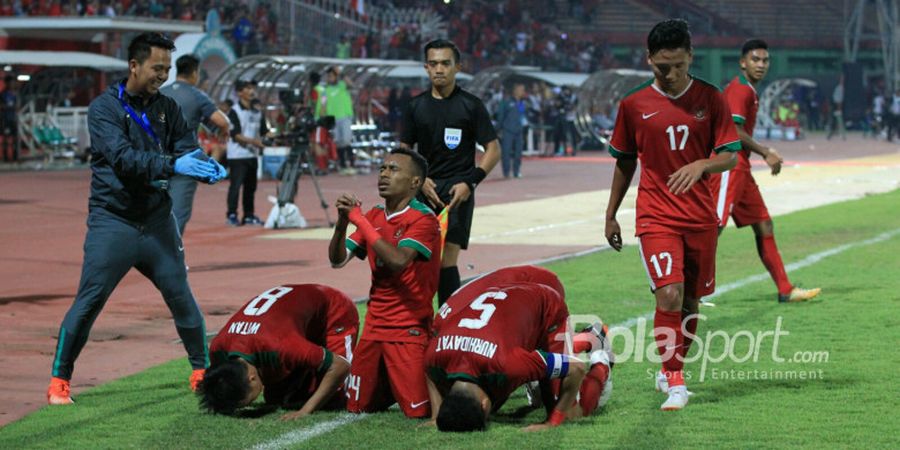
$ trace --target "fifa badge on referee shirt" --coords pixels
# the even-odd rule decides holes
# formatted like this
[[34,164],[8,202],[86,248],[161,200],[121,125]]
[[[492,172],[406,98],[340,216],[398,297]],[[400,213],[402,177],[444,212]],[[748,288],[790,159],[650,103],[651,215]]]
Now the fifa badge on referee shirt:
[[462,130],[455,128],[445,128],[444,137],[444,141],[446,146],[451,150],[453,150],[458,147],[461,141]]

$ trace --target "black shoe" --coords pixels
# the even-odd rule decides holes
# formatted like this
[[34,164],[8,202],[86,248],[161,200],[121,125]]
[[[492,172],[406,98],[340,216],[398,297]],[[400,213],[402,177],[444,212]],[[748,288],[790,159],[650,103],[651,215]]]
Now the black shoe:
[[242,224],[245,225],[263,225],[263,223],[257,216],[253,215],[249,216],[245,216],[243,219]]
[[228,213],[226,220],[226,224],[232,226],[236,227],[241,225],[241,224],[238,220],[236,213],[230,213],[229,215]]

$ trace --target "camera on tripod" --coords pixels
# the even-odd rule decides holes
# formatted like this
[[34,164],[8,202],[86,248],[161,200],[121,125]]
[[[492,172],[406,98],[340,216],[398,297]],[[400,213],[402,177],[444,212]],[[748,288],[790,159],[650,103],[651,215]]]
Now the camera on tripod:
[[328,130],[333,129],[335,124],[335,116],[323,116],[316,120],[313,111],[314,106],[306,104],[306,100],[299,89],[279,90],[279,98],[284,109],[284,115],[288,118],[281,134],[274,139],[283,145],[309,145],[309,135],[318,127],[322,127]]

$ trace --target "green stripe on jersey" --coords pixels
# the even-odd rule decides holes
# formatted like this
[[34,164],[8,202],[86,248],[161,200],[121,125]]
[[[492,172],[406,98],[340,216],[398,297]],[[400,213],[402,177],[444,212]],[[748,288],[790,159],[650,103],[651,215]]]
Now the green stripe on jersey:
[[415,210],[427,215],[429,214],[434,215],[433,210],[423,203],[415,198],[413,198],[409,204],[410,207]]
[[431,251],[421,243],[413,239],[409,238],[404,238],[398,242],[397,248],[405,247],[412,248],[422,255],[426,260],[430,260],[432,255]]
[[617,159],[633,160],[637,158],[637,153],[624,152],[614,148],[612,145],[608,145],[608,151],[610,155]]
[[732,116],[734,123],[741,125],[745,123],[746,121],[746,119],[744,117],[737,114],[732,114]]
[[716,89],[717,91],[722,92],[722,89],[716,84],[696,76],[692,74],[693,75],[689,75],[695,80],[700,81],[700,82],[708,85]]
[[627,92],[623,98],[623,99],[635,93],[648,87],[654,82],[654,78],[652,78],[642,83],[636,87]]
[[742,147],[740,141],[734,141],[721,146],[715,148],[714,151],[717,154],[723,151],[730,152],[735,152],[740,151]]

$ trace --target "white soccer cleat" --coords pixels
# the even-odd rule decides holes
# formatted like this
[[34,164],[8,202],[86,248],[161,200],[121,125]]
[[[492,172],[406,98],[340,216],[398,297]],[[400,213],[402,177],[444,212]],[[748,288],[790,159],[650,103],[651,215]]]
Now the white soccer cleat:
[[677,411],[682,409],[688,404],[689,393],[684,385],[670,387],[668,391],[668,398],[661,406],[661,410],[666,411]]
[[669,387],[667,379],[665,375],[662,371],[656,373],[655,386],[657,392],[667,392]]
[[535,408],[540,408],[543,404],[539,383],[538,381],[533,381],[524,384],[525,391],[527,400],[530,407]]

